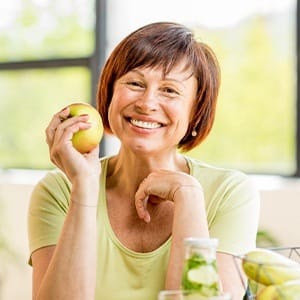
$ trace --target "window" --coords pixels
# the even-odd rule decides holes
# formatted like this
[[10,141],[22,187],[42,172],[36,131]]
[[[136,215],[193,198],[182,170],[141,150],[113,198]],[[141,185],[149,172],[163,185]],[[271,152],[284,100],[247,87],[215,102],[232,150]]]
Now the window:
[[[257,0],[253,1],[191,0],[187,3],[177,0],[158,1],[119,0],[70,0],[66,1],[50,0],[16,0],[3,3],[5,9],[0,9],[0,77],[1,103],[0,168],[51,168],[44,139],[44,125],[56,110],[75,98],[92,102],[100,65],[119,40],[136,28],[150,22],[165,20],[180,22],[194,30],[198,38],[210,45],[216,53],[220,63],[222,72],[222,81],[215,124],[211,133],[205,142],[187,154],[210,163],[222,166],[237,168],[250,173],[290,175],[299,174],[297,140],[297,89],[296,22],[297,0]],[[106,137],[104,150],[106,155],[116,150],[118,143],[110,137]]]
[[94,50],[94,38],[93,31],[95,22],[94,3],[92,0],[67,0],[63,1],[53,0],[12,0],[1,3],[0,26],[0,38],[1,44],[0,61],[4,62],[8,61],[31,60],[60,57],[60,58],[88,56],[92,54]]
[[0,122],[0,168],[26,168],[43,169],[53,167],[49,159],[48,148],[45,142],[45,129],[53,114],[69,103],[75,101],[92,102],[92,89],[93,73],[91,61],[96,59],[93,55],[96,41],[95,36],[95,3],[91,0],[70,0],[66,1],[52,0],[16,0],[2,3],[0,11],[0,40],[1,44],[0,59],[0,87],[1,93]]
[[87,68],[79,67],[67,67],[63,68],[39,69],[33,69],[13,71],[6,71],[0,72],[0,82],[1,98],[0,119],[1,117],[0,130],[1,134],[0,139],[1,166],[4,168],[49,168],[48,148],[45,142],[45,129],[50,119],[54,113],[69,103],[75,100],[82,101],[90,101],[90,73]]

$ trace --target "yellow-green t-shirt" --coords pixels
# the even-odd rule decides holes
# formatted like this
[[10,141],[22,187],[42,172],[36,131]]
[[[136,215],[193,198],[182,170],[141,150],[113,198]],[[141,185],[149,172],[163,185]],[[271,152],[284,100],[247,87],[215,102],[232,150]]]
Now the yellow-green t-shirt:
[[[97,280],[96,299],[115,300],[157,300],[158,292],[163,289],[172,237],[157,249],[147,253],[137,253],[125,247],[117,238],[112,229],[108,218],[105,191],[107,164],[109,157],[101,158],[102,168],[102,173],[100,181],[100,191],[98,209],[98,243]],[[208,165],[190,158],[186,157],[190,170],[190,174],[198,179],[203,188],[204,192],[210,237],[218,238],[219,242],[218,251],[234,254],[242,254],[255,247],[259,213],[259,195],[248,176],[238,171],[219,168]],[[28,229],[30,253],[42,247],[56,244],[69,206],[71,185],[64,174],[58,170],[47,172],[45,177],[37,184],[32,194],[28,215]]]

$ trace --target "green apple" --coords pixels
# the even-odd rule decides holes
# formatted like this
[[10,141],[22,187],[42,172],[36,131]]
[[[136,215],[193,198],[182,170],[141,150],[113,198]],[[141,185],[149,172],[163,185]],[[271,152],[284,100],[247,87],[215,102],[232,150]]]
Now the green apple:
[[103,135],[103,125],[101,117],[98,111],[91,105],[87,103],[81,102],[77,102],[69,105],[70,110],[69,117],[79,116],[85,114],[89,115],[88,121],[91,125],[91,127],[87,129],[80,130],[73,135],[72,139],[72,143],[75,149],[81,153],[87,153],[94,149],[100,142]]

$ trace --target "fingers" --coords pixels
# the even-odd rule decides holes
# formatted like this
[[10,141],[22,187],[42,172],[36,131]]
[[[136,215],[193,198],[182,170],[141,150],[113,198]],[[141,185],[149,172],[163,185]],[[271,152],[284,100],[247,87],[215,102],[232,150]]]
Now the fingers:
[[[170,198],[171,184],[167,182],[169,180],[165,180],[165,172],[162,170],[153,172],[146,177],[141,183],[135,195],[135,204],[138,216],[146,222],[149,223],[151,218],[149,212],[147,208],[149,202],[157,204],[167,200],[171,200]],[[168,171],[168,173],[172,173]]]
[[87,129],[91,126],[88,122],[88,115],[83,115],[69,118],[69,107],[67,107],[62,110],[53,116],[53,117],[46,130],[46,141],[50,148],[55,144],[53,143],[60,144],[62,140],[65,142],[70,142],[74,133],[78,131],[83,129]]
[[70,108],[66,107],[54,115],[47,128],[46,129],[46,141],[48,145],[51,145],[54,139],[54,136],[56,131],[58,127],[62,122],[68,118],[69,114],[69,109]]
[[148,175],[141,183],[135,195],[135,204],[138,216],[146,222],[150,222],[150,216],[149,212],[147,208],[149,202],[158,204],[159,203],[168,200],[174,202],[181,201],[184,196],[184,192],[191,191],[194,193],[195,189],[202,191],[201,185],[199,183],[195,178],[186,173],[166,170],[158,170]]
[[70,110],[68,106],[54,115],[46,129],[46,141],[49,147],[50,160],[57,166],[61,168],[66,160],[66,157],[70,158],[75,156],[78,151],[73,147],[72,142],[72,137],[77,131],[87,129],[91,127],[91,123],[88,123],[89,116],[87,115],[76,116],[71,118],[69,116]]
[[136,193],[135,198],[135,204],[138,216],[142,219],[147,223],[149,223],[151,218],[149,213],[147,209],[147,202],[148,204],[149,195],[147,194],[146,183],[146,179],[144,179],[140,185]]
[[142,219],[147,223],[149,223],[151,219],[150,215],[147,209],[148,197],[141,199],[136,198],[135,203],[138,216]]
[[87,129],[91,127],[91,124],[87,122],[89,118],[88,115],[80,115],[82,116],[78,116],[67,119],[66,120],[61,122],[57,127],[54,137],[54,141],[61,142],[59,141],[66,142],[70,142],[74,134],[80,130]]

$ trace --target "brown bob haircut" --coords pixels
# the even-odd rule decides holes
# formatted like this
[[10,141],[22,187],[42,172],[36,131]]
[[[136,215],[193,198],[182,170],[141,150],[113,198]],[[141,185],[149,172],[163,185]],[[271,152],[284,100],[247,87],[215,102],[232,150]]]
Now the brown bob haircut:
[[[214,122],[217,98],[220,84],[220,71],[218,62],[212,50],[205,44],[195,40],[191,31],[186,27],[176,23],[170,22],[158,22],[144,26],[130,34],[118,44],[109,57],[104,66],[99,80],[97,96],[97,108],[103,120],[104,129],[108,133],[112,133],[108,118],[108,110],[112,99],[115,81],[128,72],[136,68],[147,67],[162,68],[164,74],[168,74],[172,68],[182,61],[186,62],[186,68],[192,70],[192,75],[198,80],[198,87],[194,106],[191,118],[186,134],[178,144],[178,148],[183,151],[190,150],[202,142],[206,137],[210,131]],[[192,137],[192,131],[196,131],[197,135]]]

